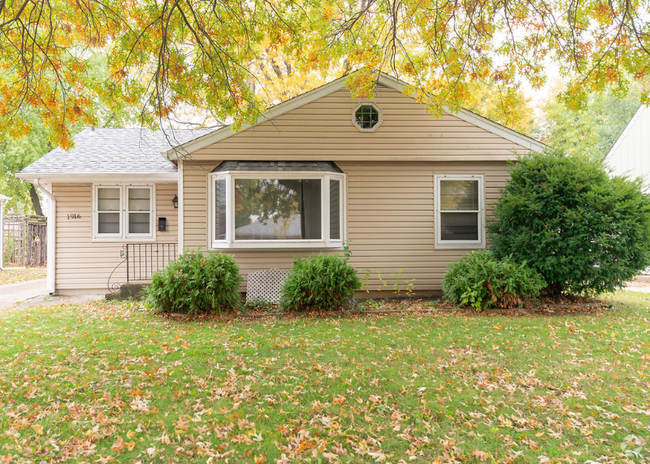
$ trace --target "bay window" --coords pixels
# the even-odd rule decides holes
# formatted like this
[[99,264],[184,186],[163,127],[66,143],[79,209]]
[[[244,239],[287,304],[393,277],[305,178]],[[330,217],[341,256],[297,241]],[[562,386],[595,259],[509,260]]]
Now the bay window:
[[436,243],[437,248],[485,248],[484,229],[484,206],[483,175],[435,175]]
[[212,248],[304,248],[341,247],[343,242],[344,175],[335,164],[320,162],[223,162],[210,176],[210,232]]

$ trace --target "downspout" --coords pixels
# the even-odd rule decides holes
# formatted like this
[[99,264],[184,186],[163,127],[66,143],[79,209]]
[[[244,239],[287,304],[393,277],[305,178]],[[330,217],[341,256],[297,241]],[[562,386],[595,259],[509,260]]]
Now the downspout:
[[178,234],[177,240],[178,244],[178,257],[182,254],[184,250],[184,181],[183,179],[184,175],[184,171],[183,160],[179,158],[178,165],[178,180],[177,184],[178,206],[178,228],[177,226]]
[[52,296],[55,292],[55,273],[56,268],[55,264],[56,222],[56,201],[51,191],[50,191],[40,183],[40,179],[34,179],[34,185],[48,198],[48,209],[47,222],[48,226],[47,237],[47,291]]

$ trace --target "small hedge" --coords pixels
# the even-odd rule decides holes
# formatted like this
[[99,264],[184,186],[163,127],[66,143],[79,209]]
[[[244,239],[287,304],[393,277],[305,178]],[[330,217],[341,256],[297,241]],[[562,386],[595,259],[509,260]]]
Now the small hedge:
[[292,268],[281,288],[280,309],[285,310],[301,311],[318,310],[335,310],[346,306],[353,297],[355,291],[361,288],[361,281],[357,276],[356,270],[347,263],[347,259],[334,255],[319,255],[306,258],[298,257],[294,259]]
[[161,312],[172,312],[192,315],[203,313],[228,311],[238,308],[241,303],[241,297],[238,288],[242,281],[237,264],[231,256],[217,253],[186,252],[165,268],[155,273],[152,277],[152,283],[145,290],[144,301],[147,306],[155,308]]
[[450,264],[443,279],[442,285],[444,298],[454,304],[464,306],[471,306],[478,311],[492,307],[512,308],[521,305],[523,297],[537,297],[546,284],[541,275],[524,264],[517,264],[508,258],[498,261],[490,251],[470,252],[458,261]]

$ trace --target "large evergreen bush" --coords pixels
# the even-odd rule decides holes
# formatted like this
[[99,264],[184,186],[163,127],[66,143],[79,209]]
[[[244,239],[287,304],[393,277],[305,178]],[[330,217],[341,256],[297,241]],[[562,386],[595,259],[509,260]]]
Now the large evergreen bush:
[[504,192],[496,207],[494,220],[488,227],[495,255],[499,258],[510,256],[517,262],[526,262],[546,279],[550,294],[558,295],[562,292],[596,294],[613,290],[650,265],[650,198],[642,192],[641,181],[609,176],[603,165],[582,158],[566,156],[559,151],[534,154],[520,158],[512,170]]
[[152,277],[152,282],[145,290],[145,304],[162,312],[186,313],[192,315],[205,312],[218,312],[232,310],[238,308],[241,302],[241,295],[238,288],[242,281],[237,264],[232,256],[219,253],[186,252],[165,268],[155,273]]

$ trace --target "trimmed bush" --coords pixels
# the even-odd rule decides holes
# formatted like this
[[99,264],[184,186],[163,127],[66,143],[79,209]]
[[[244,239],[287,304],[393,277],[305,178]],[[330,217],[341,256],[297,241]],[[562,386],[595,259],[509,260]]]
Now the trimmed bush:
[[557,297],[563,292],[582,294],[597,294],[613,290],[650,265],[650,197],[642,193],[641,180],[632,181],[622,177],[610,177],[603,165],[582,158],[566,156],[559,151],[521,157],[511,171],[511,178],[507,183],[503,194],[496,207],[494,221],[488,226],[494,254],[498,259],[510,255],[515,262],[526,263],[542,275],[548,284],[548,292]]
[[524,264],[517,264],[509,258],[497,261],[491,251],[480,251],[469,253],[458,261],[450,264],[442,281],[443,293],[444,298],[454,304],[462,306],[471,306],[478,311],[492,307],[512,308],[521,305],[523,298],[537,297],[546,284],[541,275]]
[[354,268],[347,263],[347,259],[334,255],[319,255],[306,258],[296,257],[293,262],[293,266],[281,288],[281,294],[280,307],[284,310],[306,311],[313,310],[335,310],[345,306],[353,297],[355,291],[361,288],[361,283]]
[[241,303],[241,297],[238,288],[242,281],[237,264],[231,256],[219,253],[186,252],[165,268],[155,273],[152,277],[152,283],[145,290],[145,304],[156,309],[161,312],[172,312],[193,315],[201,313],[219,312],[232,310],[238,308]]

